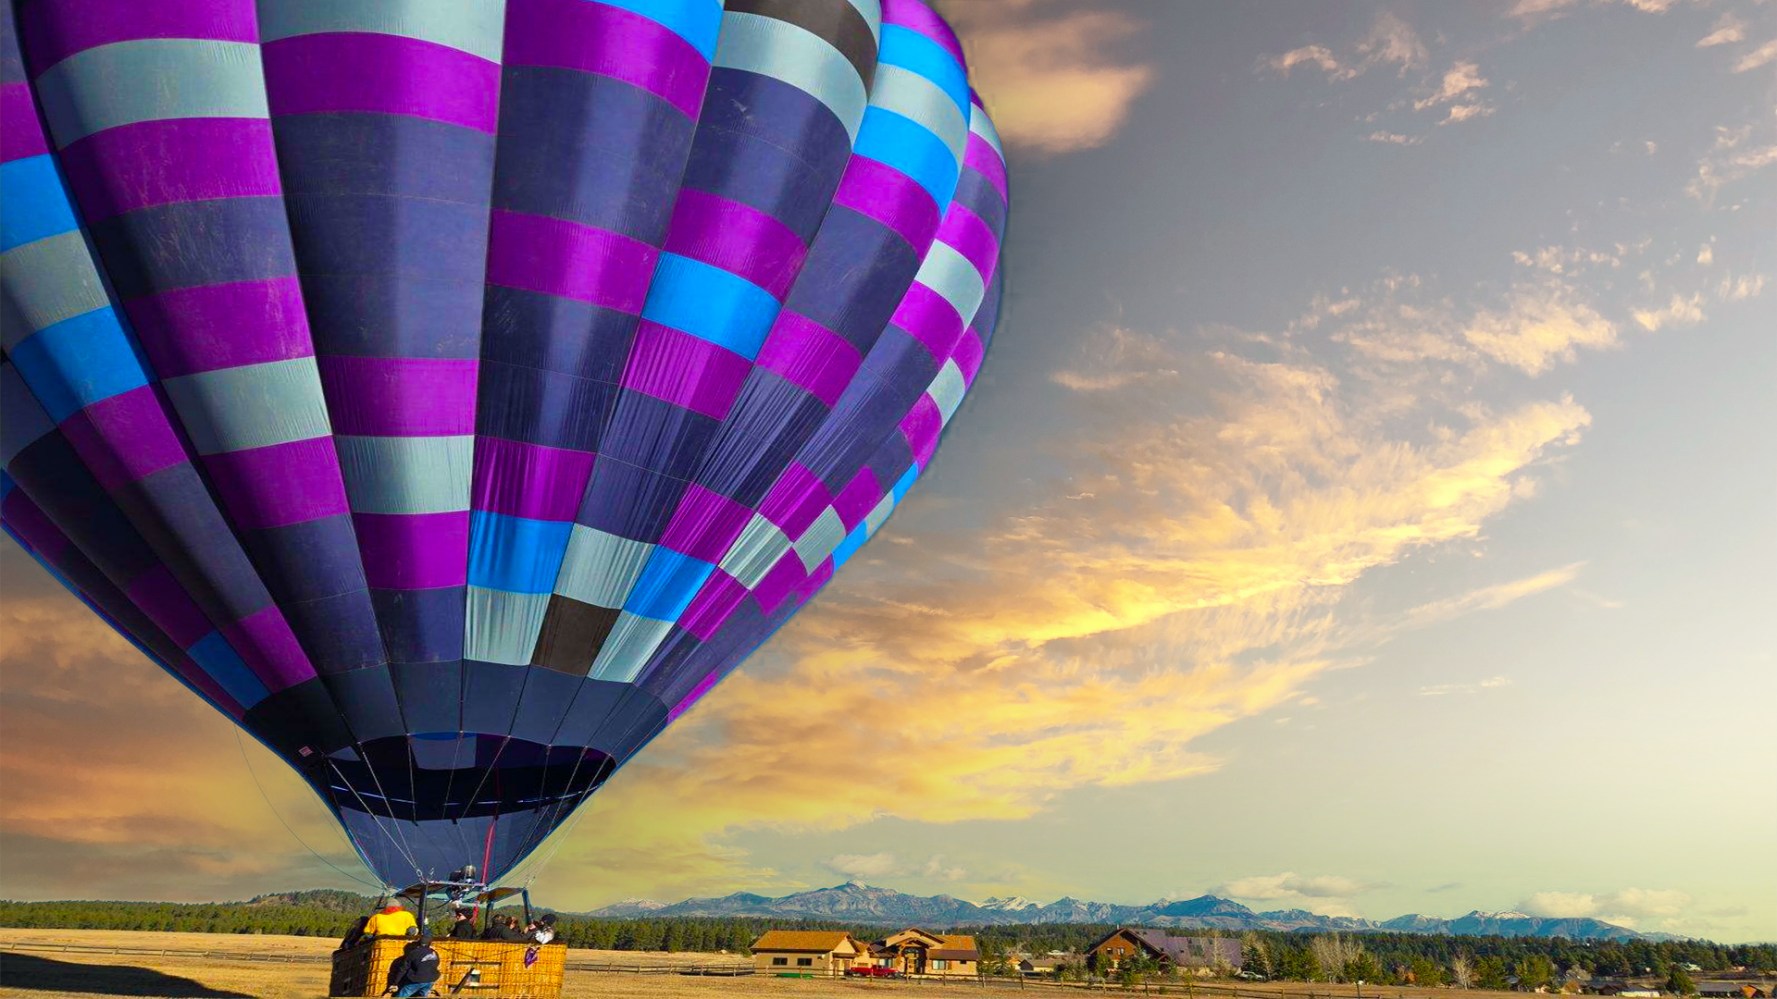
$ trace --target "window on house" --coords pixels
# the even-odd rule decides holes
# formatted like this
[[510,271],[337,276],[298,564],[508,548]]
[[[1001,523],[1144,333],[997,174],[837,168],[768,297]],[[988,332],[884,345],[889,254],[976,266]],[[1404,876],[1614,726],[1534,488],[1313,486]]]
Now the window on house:
[[802,967],[812,966],[813,962],[812,958],[803,957],[797,959],[797,966]]
[[935,959],[930,962],[933,970],[946,970],[948,966],[948,961],[943,959]]
[[775,957],[771,959],[771,964],[774,966],[786,966],[788,962],[786,957]]

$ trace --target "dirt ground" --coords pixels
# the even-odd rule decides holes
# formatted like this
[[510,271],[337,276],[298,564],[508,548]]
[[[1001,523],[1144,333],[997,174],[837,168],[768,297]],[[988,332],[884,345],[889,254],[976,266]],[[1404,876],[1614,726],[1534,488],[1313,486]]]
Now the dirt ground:
[[[0,999],[99,999],[103,997],[179,997],[183,999],[315,999],[326,996],[332,939],[301,937],[77,930],[0,930]],[[730,955],[572,950],[569,954],[563,999],[977,999],[1048,993],[1047,999],[1082,999],[1101,992],[1001,981],[990,985],[753,977],[695,977],[669,973],[669,969],[697,966],[746,966],[748,958]],[[1306,983],[1266,983],[1254,986],[1206,982],[1194,988],[1188,999],[1360,999],[1354,987]],[[1451,990],[1364,987],[1362,999],[1455,999]],[[1524,999],[1519,994],[1467,991],[1461,999]],[[1184,998],[1183,990],[1167,989],[1169,999]]]

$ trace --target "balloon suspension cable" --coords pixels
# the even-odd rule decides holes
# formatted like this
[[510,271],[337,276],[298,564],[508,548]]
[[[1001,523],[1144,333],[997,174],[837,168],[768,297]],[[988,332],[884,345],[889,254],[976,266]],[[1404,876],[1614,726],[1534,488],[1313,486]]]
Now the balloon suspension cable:
[[267,794],[247,754],[237,726],[234,733],[243,762],[265,804],[289,835],[309,853],[335,872],[349,880],[381,892],[386,891],[386,886],[367,881],[339,867],[309,845],[282,816]]
[[[390,822],[396,824],[396,835],[391,835],[384,829],[377,813],[372,809],[352,782],[345,777],[333,760],[323,757],[332,769],[336,777],[353,795],[380,832],[399,850],[403,857],[414,869],[417,880],[426,880],[426,874],[420,867],[417,857],[413,854],[399,828],[399,820],[392,815],[388,816]],[[374,769],[366,758],[367,770],[369,770],[391,812],[393,811],[392,801],[388,797],[386,791],[382,791],[380,781],[375,778]]]

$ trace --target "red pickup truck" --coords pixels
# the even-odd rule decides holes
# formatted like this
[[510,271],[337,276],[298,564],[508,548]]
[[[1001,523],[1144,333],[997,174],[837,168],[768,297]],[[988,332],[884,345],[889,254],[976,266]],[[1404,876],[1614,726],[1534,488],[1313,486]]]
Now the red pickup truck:
[[895,978],[902,977],[902,973],[898,970],[890,967],[861,965],[848,968],[845,974],[849,977]]

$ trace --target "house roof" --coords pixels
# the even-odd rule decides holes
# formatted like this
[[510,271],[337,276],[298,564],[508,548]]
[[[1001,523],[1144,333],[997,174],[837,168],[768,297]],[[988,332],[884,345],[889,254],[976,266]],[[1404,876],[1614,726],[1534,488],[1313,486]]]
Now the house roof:
[[1131,938],[1152,955],[1180,965],[1207,965],[1219,962],[1238,967],[1242,964],[1242,950],[1239,940],[1222,937],[1172,936],[1160,930],[1124,927],[1100,939],[1089,948],[1094,952],[1120,934]]
[[768,930],[749,947],[753,951],[786,951],[827,953],[840,949],[841,945],[850,941],[855,951],[856,945],[849,933],[841,931],[795,930]]

